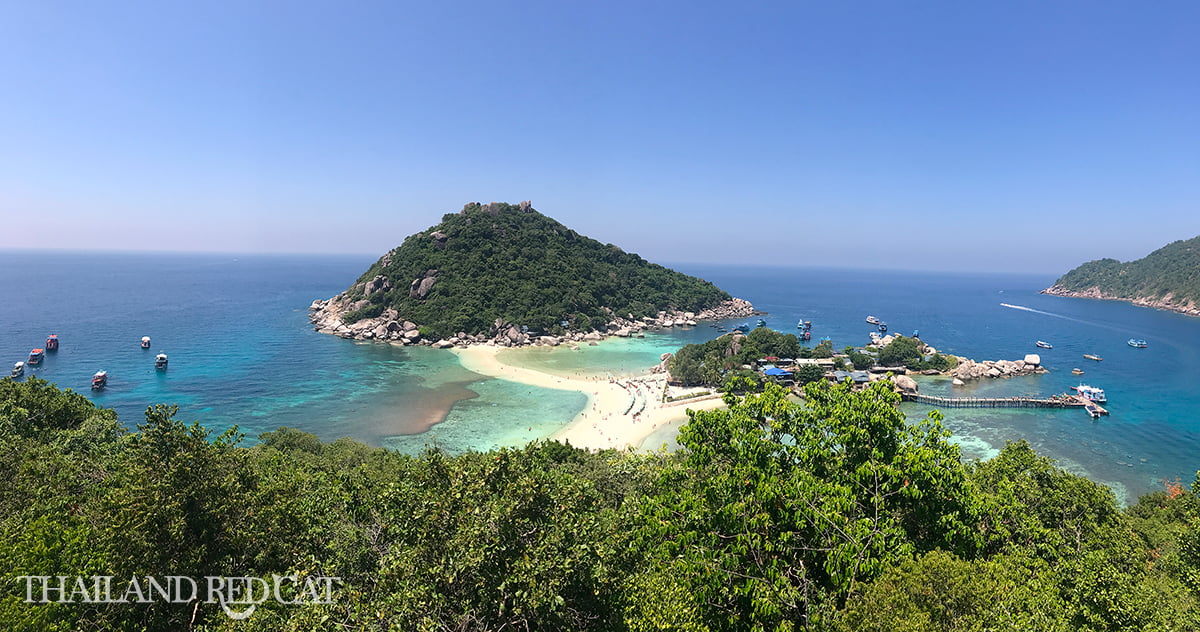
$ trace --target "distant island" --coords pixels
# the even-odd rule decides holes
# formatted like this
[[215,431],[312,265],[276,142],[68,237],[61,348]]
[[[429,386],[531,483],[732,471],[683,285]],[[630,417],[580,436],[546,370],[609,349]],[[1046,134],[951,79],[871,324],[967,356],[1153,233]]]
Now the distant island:
[[1042,293],[1051,295],[1129,301],[1136,305],[1168,310],[1200,317],[1200,241],[1199,237],[1173,242],[1136,261],[1124,262],[1109,258],[1087,262],[1064,275]]
[[445,347],[487,343],[503,346],[597,340],[608,335],[631,336],[646,328],[693,325],[697,320],[739,317],[756,313],[749,302],[734,298],[709,282],[649,262],[614,245],[593,240],[540,213],[527,201],[518,204],[469,202],[458,212],[444,215],[440,223],[405,239],[401,245],[382,256],[346,291],[327,300],[317,300],[309,307],[316,330],[348,338]]

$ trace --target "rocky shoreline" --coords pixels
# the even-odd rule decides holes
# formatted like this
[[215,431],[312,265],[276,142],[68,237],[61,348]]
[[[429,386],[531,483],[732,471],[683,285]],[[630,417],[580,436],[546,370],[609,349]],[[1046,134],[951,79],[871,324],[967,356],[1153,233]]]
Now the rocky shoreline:
[[1192,300],[1185,303],[1175,302],[1172,293],[1160,298],[1134,297],[1134,298],[1122,297],[1106,293],[1095,286],[1082,291],[1070,290],[1057,284],[1040,291],[1041,294],[1063,297],[1086,298],[1105,300],[1113,300],[1129,302],[1134,305],[1175,312],[1187,315],[1200,317],[1200,309]]
[[587,332],[573,331],[561,336],[531,335],[517,325],[497,318],[488,333],[471,334],[462,331],[448,338],[434,339],[422,333],[420,325],[402,318],[395,309],[389,308],[378,317],[363,319],[351,324],[345,323],[341,316],[357,308],[357,303],[350,301],[345,292],[326,300],[316,300],[309,306],[310,320],[316,331],[349,339],[386,342],[401,345],[419,345],[443,348],[485,345],[512,347],[540,345],[551,346],[584,342],[593,344],[608,337],[643,337],[645,331],[675,327],[696,326],[701,321],[745,317],[760,314],[749,301],[737,298],[724,301],[716,306],[697,313],[680,311],[660,311],[656,316],[637,319],[614,316],[601,330]]
[[[955,366],[947,371],[932,369],[919,372],[924,375],[945,375],[952,378],[955,385],[963,385],[965,381],[986,378],[999,378],[1048,373],[1050,371],[1043,366],[1039,354],[1026,354],[1022,360],[990,360],[978,361],[957,355],[945,354],[955,360]],[[894,340],[894,336],[890,335],[874,340],[866,346],[870,348],[881,349]],[[935,348],[921,341],[923,354],[931,355],[938,352]],[[915,392],[915,382],[912,391]]]

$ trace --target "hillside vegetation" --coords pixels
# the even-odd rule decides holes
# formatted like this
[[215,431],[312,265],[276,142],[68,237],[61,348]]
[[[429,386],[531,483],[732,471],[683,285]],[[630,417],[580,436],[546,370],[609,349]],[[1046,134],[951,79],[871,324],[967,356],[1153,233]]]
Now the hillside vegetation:
[[710,283],[647,261],[614,245],[593,240],[534,210],[529,204],[471,203],[458,212],[445,215],[440,223],[412,236],[374,263],[345,294],[355,308],[343,317],[347,323],[378,316],[391,307],[401,318],[428,328],[430,333],[443,338],[460,331],[470,334],[490,332],[498,319],[540,331],[561,332],[561,321],[568,321],[567,330],[584,331],[603,327],[616,316],[637,318],[654,315],[661,310],[701,311],[731,297]]
[[1147,301],[1167,300],[1177,306],[1200,303],[1200,236],[1191,239],[1173,242],[1138,260],[1127,262],[1106,258],[1085,263],[1062,276],[1046,293],[1091,295],[1097,298],[1143,299]]
[[[860,391],[816,381],[801,405],[772,383],[744,399],[728,396],[729,409],[694,413],[678,436],[683,449],[673,453],[591,452],[552,442],[482,453],[404,455],[343,439],[324,444],[311,434],[285,428],[262,435],[260,444],[244,448],[235,430],[214,437],[202,425],[178,420],[174,407],[151,407],[135,431],[126,430],[111,410],[98,408],[82,396],[33,378],[23,383],[0,379],[0,585],[0,630],[234,631],[395,630],[795,631],[1182,631],[1200,629],[1200,497],[1177,482],[1122,511],[1108,488],[1061,470],[1021,441],[983,463],[964,463],[937,415],[906,421],[887,383]],[[114,591],[134,577],[340,577],[326,602],[283,603],[267,597],[245,621],[234,620],[206,599],[172,603],[160,598],[128,603],[29,603],[24,577],[114,576]]]

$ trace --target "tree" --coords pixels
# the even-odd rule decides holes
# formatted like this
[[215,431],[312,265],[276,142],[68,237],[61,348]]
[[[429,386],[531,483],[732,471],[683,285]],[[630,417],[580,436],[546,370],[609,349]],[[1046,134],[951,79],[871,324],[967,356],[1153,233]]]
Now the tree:
[[763,393],[735,400],[728,410],[692,412],[678,439],[685,449],[679,465],[664,471],[659,494],[645,505],[638,541],[650,551],[649,570],[632,580],[634,587],[656,587],[635,592],[628,614],[630,627],[648,626],[647,613],[674,612],[679,619],[656,624],[722,630],[801,628],[818,615],[823,594],[843,595],[914,551],[961,547],[969,538],[964,520],[970,495],[956,445],[949,443],[936,415],[910,427],[896,408],[897,397],[878,383],[860,392],[819,382],[810,385],[808,407],[789,402],[783,388],[767,383]]
[[799,365],[793,374],[797,384],[804,385],[824,380],[825,376],[825,369],[819,365],[810,363],[805,363]]

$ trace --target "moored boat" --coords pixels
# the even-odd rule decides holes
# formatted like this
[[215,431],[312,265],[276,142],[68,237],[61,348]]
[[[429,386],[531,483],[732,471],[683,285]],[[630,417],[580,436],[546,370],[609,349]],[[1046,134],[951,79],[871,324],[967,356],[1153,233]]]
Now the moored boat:
[[1148,346],[1145,340],[1139,339],[1130,339],[1126,342],[1129,346],[1137,348],[1145,348]]
[[104,388],[107,384],[107,372],[102,370],[93,375],[91,386],[92,390],[98,390]]
[[47,339],[45,345],[45,349],[48,351],[56,351],[59,347],[59,340],[57,334],[50,334]]
[[1084,370],[1077,368],[1073,368],[1071,372],[1072,374],[1076,375],[1080,375],[1084,374]]
[[881,333],[885,333],[888,331],[888,327],[886,323],[880,323],[878,324],[878,328]]
[[1052,349],[1054,346],[1049,343],[1041,340],[1035,341],[1035,346],[1045,349]]
[[1069,387],[1078,393],[1078,395],[1090,401],[1100,403],[1106,402],[1106,396],[1104,390],[1099,388],[1083,384],[1078,385],[1080,386]]
[[766,327],[766,322],[765,320],[760,318],[761,319],[757,319],[756,326],[757,327]]
[[40,348],[36,348],[31,350],[28,360],[28,364],[33,365],[40,364],[44,356],[44,349]]
[[149,336],[145,336],[141,338],[140,346],[144,349],[148,349],[151,345],[151,340]]
[[164,353],[159,353],[155,359],[155,368],[159,370],[165,370],[168,365],[168,356]]
[[24,375],[24,369],[25,363],[20,361],[15,363],[13,368],[10,373],[10,377],[15,379]]
[[1092,354],[1084,354],[1084,358],[1096,361],[1102,361],[1103,358],[1100,357]]
[[806,329],[807,330],[802,331],[801,338],[802,340],[806,341],[810,341],[811,339],[811,331]]
[[873,325],[879,325],[881,321],[880,320],[873,316],[867,316],[866,318],[866,322]]
[[733,327],[734,330],[744,333],[750,331],[750,325],[743,323]]

